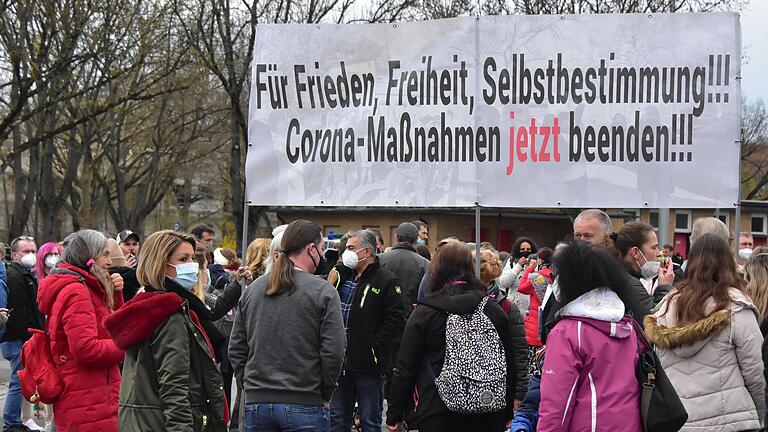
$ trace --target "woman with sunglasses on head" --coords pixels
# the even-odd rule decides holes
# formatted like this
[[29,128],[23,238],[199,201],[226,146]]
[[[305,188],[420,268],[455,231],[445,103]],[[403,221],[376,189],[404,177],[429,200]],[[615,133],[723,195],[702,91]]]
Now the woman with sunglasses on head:
[[93,230],[82,230],[68,236],[67,247],[63,250],[61,264],[42,281],[38,293],[38,303],[41,312],[47,316],[46,327],[50,342],[51,352],[64,384],[64,389],[53,405],[54,421],[57,431],[117,431],[118,397],[121,378],[119,364],[123,359],[124,353],[109,336],[101,322],[122,305],[123,301],[121,293],[123,282],[119,275],[110,276],[107,269],[112,265],[105,235]]
[[205,314],[205,305],[191,292],[197,281],[199,265],[194,259],[196,243],[195,238],[189,235],[168,230],[157,232],[147,237],[143,245],[142,258],[137,267],[137,277],[145,291],[137,295],[120,310],[105,321],[105,325],[117,345],[126,351],[120,395],[119,424],[121,432],[133,432],[170,430],[199,431],[225,431],[229,415],[225,400],[222,377],[217,367],[215,353],[199,315]]

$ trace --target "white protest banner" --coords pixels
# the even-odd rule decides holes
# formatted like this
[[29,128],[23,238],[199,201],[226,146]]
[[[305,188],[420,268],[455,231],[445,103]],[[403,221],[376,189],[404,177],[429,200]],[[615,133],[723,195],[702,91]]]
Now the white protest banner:
[[490,207],[657,207],[700,208],[733,206],[738,197],[740,104],[740,24],[736,13],[701,13],[693,14],[626,14],[470,17],[414,23],[361,25],[259,25],[256,37],[250,99],[246,194],[252,205],[469,207],[476,203]]

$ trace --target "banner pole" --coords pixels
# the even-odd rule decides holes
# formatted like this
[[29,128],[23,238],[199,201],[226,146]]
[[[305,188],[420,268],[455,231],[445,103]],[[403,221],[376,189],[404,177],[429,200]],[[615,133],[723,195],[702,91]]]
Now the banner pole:
[[248,244],[248,229],[249,209],[249,205],[250,201],[246,200],[244,201],[243,216],[242,241],[241,250],[241,259],[245,262],[246,253]]
[[475,206],[475,242],[476,246],[475,261],[475,267],[476,275],[479,279],[480,275],[480,265],[481,259],[480,255],[481,231],[481,213],[479,204],[476,201]]
[[660,245],[669,244],[669,224],[670,208],[659,208],[659,236],[658,240]]
[[735,221],[733,237],[734,239],[734,243],[733,247],[734,253],[734,257],[737,258],[740,256],[738,255],[739,249],[739,235],[741,231],[741,200],[739,199],[735,207]]

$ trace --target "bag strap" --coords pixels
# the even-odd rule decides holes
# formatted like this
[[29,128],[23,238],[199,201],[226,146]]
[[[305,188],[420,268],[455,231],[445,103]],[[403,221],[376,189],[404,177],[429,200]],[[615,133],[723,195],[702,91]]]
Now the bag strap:
[[655,385],[647,382],[642,384],[641,403],[641,417],[643,429],[644,432],[648,432],[648,418],[652,396]]

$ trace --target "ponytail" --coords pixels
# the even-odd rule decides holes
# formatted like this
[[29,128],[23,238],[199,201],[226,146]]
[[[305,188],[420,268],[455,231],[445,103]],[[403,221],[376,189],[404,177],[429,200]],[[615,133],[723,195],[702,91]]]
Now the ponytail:
[[319,244],[322,239],[321,228],[315,223],[305,220],[300,219],[289,224],[283,234],[281,244],[281,256],[274,264],[269,274],[269,283],[266,293],[267,296],[279,295],[286,292],[290,295],[295,290],[295,284],[293,278],[293,263],[289,258],[301,253],[305,246],[309,244]]

